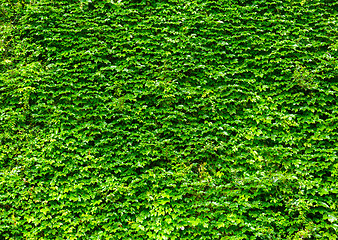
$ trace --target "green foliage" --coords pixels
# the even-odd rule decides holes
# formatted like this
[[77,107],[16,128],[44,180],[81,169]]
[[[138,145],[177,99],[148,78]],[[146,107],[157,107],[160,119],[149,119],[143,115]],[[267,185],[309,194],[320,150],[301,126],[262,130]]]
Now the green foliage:
[[337,2],[328,0],[268,1],[235,0],[231,1],[189,0],[146,1],[96,0],[67,1],[41,0],[0,0],[0,238],[9,239],[277,239],[337,239],[338,220],[338,143],[338,77],[338,39]]

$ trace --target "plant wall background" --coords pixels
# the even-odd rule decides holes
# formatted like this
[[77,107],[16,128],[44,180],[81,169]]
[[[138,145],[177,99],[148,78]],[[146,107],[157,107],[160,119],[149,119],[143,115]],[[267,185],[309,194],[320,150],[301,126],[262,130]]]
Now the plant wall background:
[[0,0],[0,236],[5,239],[276,239],[336,239],[338,228],[338,178],[338,77],[338,39],[337,0],[270,1],[200,0],[137,1],[59,0]]

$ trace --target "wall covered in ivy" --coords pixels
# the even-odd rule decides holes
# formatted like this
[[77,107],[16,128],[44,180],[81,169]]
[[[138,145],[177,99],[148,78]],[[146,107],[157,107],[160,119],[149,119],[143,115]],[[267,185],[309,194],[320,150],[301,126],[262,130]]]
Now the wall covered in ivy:
[[338,230],[338,35],[338,2],[334,0],[266,0],[159,0],[79,0],[0,0],[0,239],[171,239],[336,239]]

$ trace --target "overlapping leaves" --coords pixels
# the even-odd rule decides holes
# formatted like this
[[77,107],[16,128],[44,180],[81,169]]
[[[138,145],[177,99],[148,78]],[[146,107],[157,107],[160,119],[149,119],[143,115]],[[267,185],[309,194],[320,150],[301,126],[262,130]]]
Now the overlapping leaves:
[[0,141],[0,235],[7,239],[300,239],[335,239],[337,230],[337,94],[337,3],[333,1],[176,1],[15,1],[1,0],[1,6]]

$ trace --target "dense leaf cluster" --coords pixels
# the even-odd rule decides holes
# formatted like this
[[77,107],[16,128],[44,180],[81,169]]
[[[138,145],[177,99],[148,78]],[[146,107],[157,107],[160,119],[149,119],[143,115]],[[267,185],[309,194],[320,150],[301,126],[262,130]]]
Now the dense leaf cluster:
[[160,0],[79,0],[0,0],[0,238],[9,239],[281,239],[336,239],[338,228],[338,109],[337,105],[338,89],[338,5],[336,0],[254,0]]

